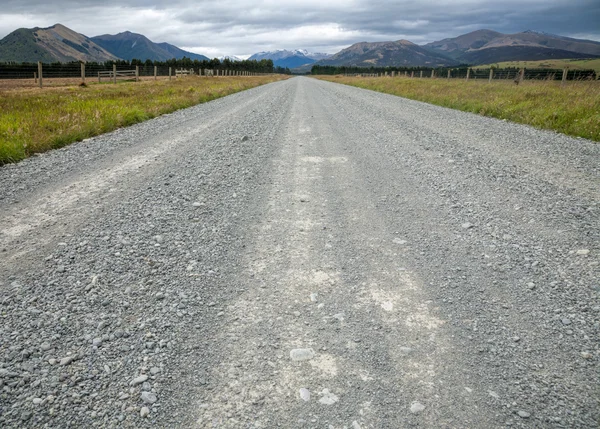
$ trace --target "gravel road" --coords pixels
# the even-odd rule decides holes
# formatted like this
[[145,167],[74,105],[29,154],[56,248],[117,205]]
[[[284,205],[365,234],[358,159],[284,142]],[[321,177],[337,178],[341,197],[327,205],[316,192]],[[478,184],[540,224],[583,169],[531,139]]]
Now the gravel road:
[[239,93],[0,168],[0,427],[5,428],[417,428],[598,428],[600,422],[600,144],[311,78],[294,78]]

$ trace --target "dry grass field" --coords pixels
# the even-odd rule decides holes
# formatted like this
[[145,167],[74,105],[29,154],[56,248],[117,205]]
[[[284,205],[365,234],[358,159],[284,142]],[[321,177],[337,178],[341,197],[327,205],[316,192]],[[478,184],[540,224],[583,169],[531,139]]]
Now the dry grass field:
[[370,78],[335,76],[316,76],[322,79],[400,96],[433,104],[547,129],[573,136],[600,141],[600,81],[569,81],[563,87],[560,82],[548,81],[525,81],[517,86],[511,81],[495,81],[491,83],[481,80],[448,79],[388,78]]
[[20,81],[0,81],[0,165],[21,160],[33,154],[60,147],[125,126],[264,84],[287,78],[284,74],[252,77],[225,77],[211,78],[192,76],[169,81],[168,77],[157,81],[152,78],[146,78],[140,82],[120,82],[116,85],[107,83],[99,84],[92,79],[88,79],[89,86],[79,86],[80,79],[66,79],[44,80],[45,87],[41,89],[31,84],[34,80]]

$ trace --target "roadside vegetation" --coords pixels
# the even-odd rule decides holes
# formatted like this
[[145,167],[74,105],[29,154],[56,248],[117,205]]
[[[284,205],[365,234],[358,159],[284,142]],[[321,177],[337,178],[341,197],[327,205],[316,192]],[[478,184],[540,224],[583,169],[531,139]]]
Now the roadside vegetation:
[[216,78],[192,77],[169,81],[124,82],[117,84],[93,84],[81,86],[0,90],[0,165],[21,160],[34,154],[61,147],[71,143],[150,119],[168,113],[261,85],[287,78],[281,75],[251,77],[222,77]]
[[334,76],[317,76],[321,79],[408,98],[455,109],[529,125],[595,141],[600,141],[600,81],[584,81],[568,82],[562,87],[560,82],[544,81],[525,81],[516,86],[512,81],[495,81],[491,83],[481,80],[448,79],[388,78],[373,78]]

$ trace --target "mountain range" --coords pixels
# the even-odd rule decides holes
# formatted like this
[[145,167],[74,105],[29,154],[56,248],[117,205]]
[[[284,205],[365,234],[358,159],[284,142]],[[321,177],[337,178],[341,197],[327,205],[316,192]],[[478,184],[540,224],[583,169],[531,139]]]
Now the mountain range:
[[0,40],[0,62],[68,62],[72,61],[103,62],[121,59],[126,60],[134,59],[163,61],[175,58],[180,60],[184,56],[193,60],[209,60],[205,56],[186,51],[167,43],[154,43],[141,34],[132,33],[128,31],[114,35],[103,35],[90,38],[59,24],[46,28],[18,29]]
[[[418,45],[406,40],[357,43],[333,55],[321,53],[311,53],[305,50],[280,50],[255,53],[248,59],[253,60],[272,59],[275,66],[307,72],[313,64],[340,66],[421,66],[432,67],[465,64],[476,65],[507,61],[591,58],[600,56],[600,42],[572,38],[528,30],[513,34],[505,34],[490,30],[483,29],[466,34],[422,45]],[[107,34],[94,37],[88,37],[59,24],[48,28],[18,29],[0,40],[0,62],[46,62],[93,61],[102,62],[120,59],[129,60],[133,59],[162,61],[186,57],[195,60],[209,60],[205,56],[186,51],[167,43],[154,43],[143,35],[127,31],[114,35]],[[238,57],[220,57],[236,61]]]
[[484,29],[420,46],[405,40],[391,42],[357,43],[324,60],[318,62],[319,65],[350,66],[425,66],[432,67],[465,64],[478,65],[506,61],[514,61],[577,58],[587,58],[600,56],[600,42],[572,38],[532,31],[531,30],[514,34],[506,34]]
[[274,65],[285,68],[294,68],[315,63],[317,61],[331,57],[331,54],[321,53],[311,53],[305,50],[298,49],[296,50],[280,50],[256,53],[249,58],[249,60],[255,60],[259,61],[263,59],[269,59],[273,60]]
[[458,62],[441,53],[432,51],[406,40],[398,40],[400,41],[380,42],[375,42],[371,43],[363,42],[357,43],[339,52],[327,59],[318,62],[319,65],[354,66],[364,67],[375,66],[421,66],[434,67],[452,65],[458,64]]

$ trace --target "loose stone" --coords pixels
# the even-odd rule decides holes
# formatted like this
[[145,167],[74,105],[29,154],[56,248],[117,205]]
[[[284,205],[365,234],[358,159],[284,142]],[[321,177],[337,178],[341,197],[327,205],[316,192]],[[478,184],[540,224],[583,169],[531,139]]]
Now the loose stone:
[[300,398],[308,402],[310,399],[310,392],[309,390],[305,388],[300,388],[302,389],[299,389]]
[[143,383],[147,380],[148,380],[148,376],[146,375],[142,375],[133,379],[130,384],[133,386],[136,386]]
[[326,405],[331,405],[337,402],[338,402],[339,398],[334,394],[327,389],[323,389],[321,393],[323,395],[322,396],[319,400],[320,403]]
[[153,393],[145,391],[141,393],[141,398],[144,403],[148,404],[152,404],[156,402],[157,400],[157,396]]
[[419,402],[412,402],[410,408],[411,413],[417,414],[422,412],[425,408],[425,406]]
[[315,354],[314,350],[311,348],[302,348],[298,349],[294,349],[290,351],[290,358],[294,361],[300,361],[309,360],[313,358],[314,358]]

